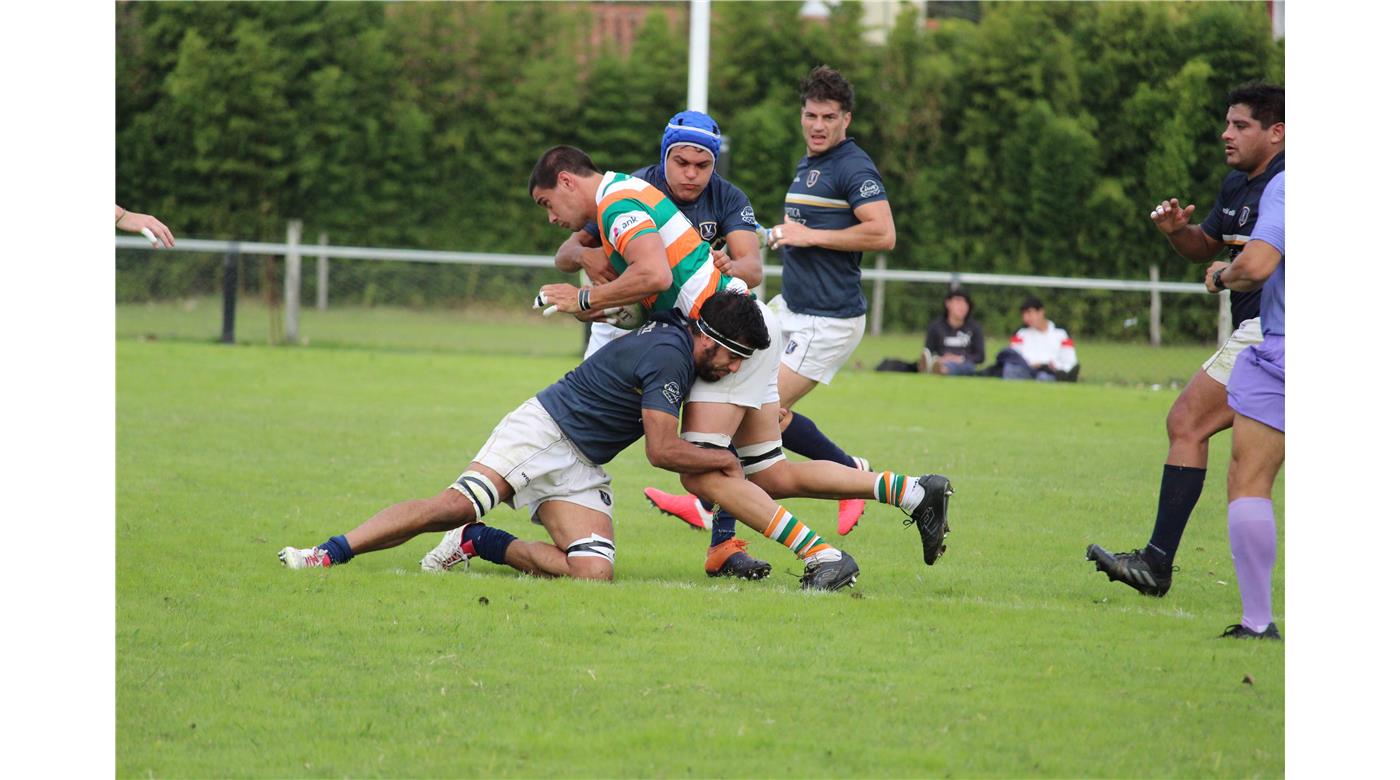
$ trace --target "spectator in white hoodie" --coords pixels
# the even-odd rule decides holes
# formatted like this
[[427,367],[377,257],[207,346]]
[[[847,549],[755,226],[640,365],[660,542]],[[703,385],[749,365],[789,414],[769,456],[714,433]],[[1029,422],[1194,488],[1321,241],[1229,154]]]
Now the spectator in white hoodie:
[[1044,303],[1032,295],[1021,304],[1021,317],[1025,326],[1012,336],[1009,347],[999,352],[995,365],[988,373],[1007,379],[1034,379],[1040,381],[1076,381],[1078,377],[1078,362],[1074,344],[1068,333],[1046,317]]

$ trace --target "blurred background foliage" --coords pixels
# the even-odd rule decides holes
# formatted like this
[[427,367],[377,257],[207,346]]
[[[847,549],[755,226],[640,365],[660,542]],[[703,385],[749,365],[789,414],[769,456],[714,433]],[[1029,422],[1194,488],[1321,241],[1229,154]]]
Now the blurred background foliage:
[[[282,240],[288,219],[303,219],[307,237],[326,231],[335,244],[532,253],[551,252],[563,237],[528,198],[524,184],[538,153],[557,142],[581,146],[604,168],[629,171],[657,160],[660,128],[686,102],[688,15],[685,3],[654,3],[625,47],[598,33],[595,5],[586,3],[121,3],[117,10],[117,195],[122,204],[157,215],[182,237]],[[947,18],[927,25],[909,4],[880,44],[864,38],[858,2],[841,3],[822,22],[803,18],[794,2],[715,2],[712,9],[709,109],[730,141],[729,178],[747,191],[764,223],[780,220],[783,194],[802,153],[796,84],[809,69],[823,62],[841,70],[857,88],[851,134],[876,162],[887,183],[899,236],[888,267],[949,271],[1146,279],[1148,264],[1159,263],[1165,280],[1198,281],[1200,269],[1177,258],[1145,217],[1153,204],[1172,195],[1207,209],[1227,171],[1220,142],[1226,91],[1255,78],[1283,83],[1283,42],[1274,40],[1264,3],[981,3],[976,19]],[[1123,326],[1112,295],[1067,295],[1051,316],[1086,333],[1112,338]],[[378,300],[422,304],[463,268],[434,268],[372,280]],[[1214,339],[1212,305],[1169,306],[1163,328],[1173,339]],[[886,328],[921,328],[939,302],[921,285],[918,292],[890,296]],[[1013,304],[983,318],[1017,325]]]

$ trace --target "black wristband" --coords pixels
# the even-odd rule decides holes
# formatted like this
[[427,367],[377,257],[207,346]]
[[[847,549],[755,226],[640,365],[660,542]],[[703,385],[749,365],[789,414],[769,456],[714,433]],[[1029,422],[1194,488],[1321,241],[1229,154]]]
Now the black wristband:
[[1215,271],[1212,277],[1213,284],[1219,291],[1223,291],[1227,289],[1221,278],[1221,273],[1226,269],[1222,268]]
[[578,303],[581,311],[586,311],[590,310],[590,288],[579,288],[578,299]]

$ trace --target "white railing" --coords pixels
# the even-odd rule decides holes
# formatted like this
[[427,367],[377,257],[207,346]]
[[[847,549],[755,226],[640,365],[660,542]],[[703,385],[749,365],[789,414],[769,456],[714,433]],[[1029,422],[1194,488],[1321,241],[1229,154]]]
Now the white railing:
[[[327,245],[324,233],[317,244],[301,243],[301,221],[291,221],[288,227],[288,239],[286,243],[178,238],[175,251],[222,254],[230,258],[243,254],[278,255],[288,259],[284,277],[285,339],[295,344],[298,337],[302,254],[313,254],[318,258],[317,307],[324,310],[327,304],[329,258],[541,268],[554,268],[553,256]],[[869,322],[872,335],[882,333],[886,284],[891,281],[940,284],[985,285],[1147,292],[1151,298],[1149,321],[1150,342],[1160,344],[1161,293],[1209,295],[1202,283],[1160,282],[1157,265],[1150,266],[1148,281],[889,269],[885,254],[876,255],[873,268],[862,269],[862,277],[874,284]],[[1221,294],[1218,319],[1218,340],[1222,343],[1232,332],[1228,297]],[[116,248],[156,251],[144,238],[120,236],[115,239]],[[782,266],[764,264],[764,277],[781,277]]]

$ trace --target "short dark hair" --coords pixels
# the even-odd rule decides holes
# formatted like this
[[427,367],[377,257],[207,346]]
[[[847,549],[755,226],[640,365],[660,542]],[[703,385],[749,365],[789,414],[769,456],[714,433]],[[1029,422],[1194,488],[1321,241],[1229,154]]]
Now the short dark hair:
[[[725,290],[714,293],[702,306],[699,313],[706,323],[721,335],[757,350],[767,349],[771,344],[767,326],[756,299],[744,292]],[[696,330],[692,325],[692,333]]]
[[839,104],[843,112],[852,112],[854,105],[854,90],[849,81],[836,70],[826,65],[820,65],[810,71],[800,84],[799,89],[800,100],[803,105],[808,101],[832,101]]
[[954,298],[962,298],[968,306],[968,313],[970,315],[974,307],[973,301],[969,293],[963,287],[952,287],[944,297],[945,311],[946,313],[946,305],[948,301]]
[[1020,311],[1023,312],[1030,309],[1043,310],[1045,307],[1043,302],[1036,296],[1028,296],[1023,301],[1020,307]]
[[602,172],[585,152],[572,146],[560,145],[551,148],[542,154],[531,173],[527,189],[532,198],[535,189],[552,189],[557,186],[559,173],[566,171],[578,175],[585,175]]
[[1267,129],[1276,124],[1284,122],[1284,106],[1285,102],[1284,87],[1256,81],[1243,84],[1230,91],[1226,97],[1226,107],[1237,105],[1244,105],[1248,107],[1254,119],[1258,121],[1262,128]]

